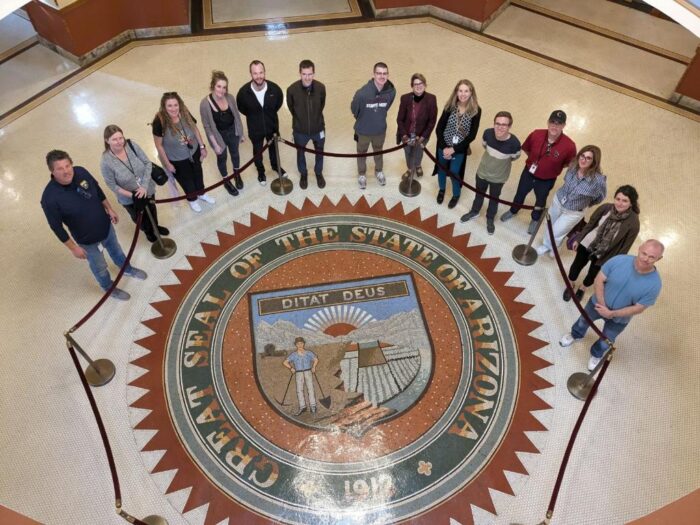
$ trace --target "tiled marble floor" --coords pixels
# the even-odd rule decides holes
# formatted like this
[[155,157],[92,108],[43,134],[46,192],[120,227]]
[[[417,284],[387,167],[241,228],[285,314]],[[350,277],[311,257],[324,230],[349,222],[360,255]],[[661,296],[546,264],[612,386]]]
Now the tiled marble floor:
[[[308,56],[317,63],[317,78],[327,84],[327,151],[353,151],[350,98],[370,76],[372,62],[385,60],[399,92],[407,92],[411,73],[422,71],[441,105],[457,79],[467,77],[474,82],[484,114],[483,128],[500,108],[515,114],[514,132],[523,139],[531,129],[543,126],[551,109],[562,108],[571,116],[566,130],[579,145],[594,143],[603,149],[603,165],[611,187],[632,182],[641,193],[642,223],[640,238],[659,237],[669,246],[659,266],[665,284],[660,300],[621,336],[617,355],[584,424],[570,462],[553,524],[621,524],[681,497],[700,485],[698,406],[700,399],[695,302],[698,279],[691,266],[698,254],[697,176],[699,122],[495,47],[437,24],[417,21],[301,31],[271,38],[251,35],[192,41],[172,40],[131,49],[0,130],[2,229],[0,311],[3,321],[3,379],[0,388],[0,502],[44,523],[123,523],[113,512],[112,489],[97,430],[60,335],[98,300],[98,289],[86,268],[70,256],[48,229],[38,203],[48,175],[43,159],[47,149],[63,148],[98,177],[102,127],[115,122],[154,155],[148,123],[163,91],[178,90],[193,109],[206,91],[210,69],[224,68],[235,88],[247,80],[247,63],[254,57],[267,62],[268,77],[285,87],[297,78],[296,62]],[[118,374],[108,386],[94,390],[116,453],[125,508],[137,516],[157,513],[180,525],[185,493],[161,496],[172,474],[148,475],[158,453],[141,456],[135,443],[125,384],[137,372],[127,367],[132,340],[147,333],[138,320],[155,315],[148,303],[162,295],[157,286],[174,279],[171,269],[186,266],[185,255],[199,253],[198,242],[212,239],[215,229],[230,231],[231,220],[247,221],[248,214],[324,196],[358,198],[353,159],[327,159],[327,190],[295,190],[288,199],[277,197],[248,178],[243,197],[233,199],[218,189],[216,205],[196,217],[183,205],[162,208],[162,217],[178,244],[177,256],[161,262],[152,258],[145,245],[137,247],[134,262],[150,274],[147,282],[124,282],[133,297],[127,304],[110,301],[76,336],[92,354],[113,359]],[[586,367],[586,350],[581,343],[564,351],[555,343],[575,317],[573,305],[560,301],[561,285],[553,262],[546,257],[531,268],[520,267],[509,258],[512,246],[525,240],[525,218],[498,225],[495,237],[485,235],[483,218],[463,226],[457,220],[471,201],[466,195],[454,211],[434,204],[435,180],[424,176],[424,192],[403,206],[421,208],[425,217],[438,212],[440,225],[456,223],[455,232],[472,231],[472,242],[487,244],[486,255],[502,257],[498,268],[515,272],[509,284],[525,286],[521,299],[537,305],[528,315],[545,324],[533,334],[553,344],[538,353],[554,363],[542,375],[556,386],[540,393],[554,408],[536,415],[550,431],[530,435],[542,453],[520,456],[531,475],[508,474],[517,496],[493,493],[498,516],[474,508],[476,523],[534,523],[542,520],[567,439],[581,405],[566,392],[566,377]],[[385,160],[389,182],[383,189],[371,183],[366,193],[369,199],[401,200],[395,186],[404,167],[400,153]],[[123,212],[117,231],[125,245],[133,226]],[[420,52],[410,54],[396,44],[420,37]],[[205,162],[205,182],[217,180],[214,158]],[[294,152],[282,149],[282,162],[293,176]],[[282,135],[290,137],[290,114],[281,110]],[[200,523],[202,508],[187,514],[188,523]],[[503,193],[511,197],[518,179],[514,174]],[[467,176],[472,179],[476,162],[469,163]],[[390,115],[390,132],[394,130],[395,106]],[[481,155],[481,145],[474,146],[474,160]],[[608,52],[603,48],[591,48],[591,54]],[[251,156],[247,142],[241,156]],[[355,49],[367,50],[359,59]]]
[[277,0],[241,0],[234,3],[221,0],[206,0],[211,2],[212,21],[217,24],[224,24],[228,22],[243,22],[267,19],[276,20],[303,17],[313,17],[343,14],[347,15],[351,13],[357,3],[346,0],[296,0],[292,2],[281,2]]
[[8,50],[27,40],[36,35],[31,23],[17,13],[11,13],[0,20],[0,57]]

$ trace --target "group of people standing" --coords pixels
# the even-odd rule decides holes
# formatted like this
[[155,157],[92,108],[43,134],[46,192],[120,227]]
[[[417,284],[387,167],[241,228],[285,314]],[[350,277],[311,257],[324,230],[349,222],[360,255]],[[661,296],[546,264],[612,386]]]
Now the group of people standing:
[[[663,244],[653,240],[643,244],[637,257],[621,270],[619,258],[628,252],[640,231],[638,193],[630,184],[618,187],[612,203],[601,204],[607,196],[607,181],[601,166],[602,149],[590,144],[577,151],[574,141],[564,133],[567,117],[563,110],[552,111],[545,128],[533,130],[522,144],[512,131],[513,117],[509,111],[497,111],[492,126],[482,132],[483,154],[476,170],[475,185],[477,190],[469,211],[460,218],[463,223],[478,217],[485,196],[491,197],[486,214],[486,232],[493,235],[501,190],[509,177],[512,163],[524,152],[527,156],[511,206],[499,219],[504,222],[516,216],[530,191],[536,196],[527,233],[533,234],[558,176],[565,170],[562,186],[555,193],[549,211],[557,247],[584,216],[586,209],[599,205],[571,244],[576,253],[568,275],[577,298],[581,300],[587,287],[595,286],[595,292],[586,307],[588,314],[606,319],[606,333],[617,335],[622,328],[608,329],[608,321],[625,324],[634,315],[655,301],[661,285],[652,263],[662,258]],[[213,70],[208,93],[200,102],[199,113],[205,134],[177,92],[165,92],[152,122],[153,139],[161,164],[181,186],[194,213],[202,210],[200,202],[214,204],[216,200],[204,191],[202,162],[208,154],[204,136],[216,155],[219,174],[228,178],[228,159],[231,155],[233,178],[223,184],[233,197],[245,187],[240,171],[239,146],[245,139],[241,114],[245,116],[260,185],[267,184],[262,154],[266,143],[279,133],[278,113],[285,100],[281,87],[266,78],[265,64],[256,59],[249,66],[251,80],[240,87],[235,98],[229,92],[226,74]],[[482,112],[473,82],[459,79],[438,117],[437,97],[427,91],[427,79],[417,72],[410,79],[411,91],[401,96],[397,119],[397,144],[403,144],[407,168],[402,177],[423,176],[422,155],[434,130],[436,139],[434,175],[438,176],[437,204],[443,204],[449,175],[452,194],[447,207],[454,208],[459,200],[472,143],[478,134]],[[106,291],[112,284],[101,247],[106,249],[117,266],[126,260],[112,227],[118,218],[95,179],[83,167],[74,167],[68,153],[54,149],[45,158],[52,177],[42,196],[42,205],[50,226],[75,257],[86,259],[100,286]],[[155,204],[154,164],[136,142],[127,139],[119,126],[113,124],[104,128],[104,149],[100,165],[103,178],[135,223],[140,210],[147,210],[152,220],[142,220],[141,227],[150,242],[170,232],[159,223]],[[384,62],[374,64],[372,78],[354,94],[350,107],[354,120],[359,188],[367,188],[367,152],[372,148],[376,181],[386,185],[382,154],[387,132],[387,115],[397,95]],[[286,103],[292,116],[292,127],[301,189],[308,188],[308,173],[304,149],[311,142],[315,151],[314,173],[319,189],[327,185],[323,173],[325,85],[315,79],[315,64],[305,59],[299,65],[299,79],[286,88]],[[609,301],[625,303],[617,312],[607,306],[608,268],[625,278],[654,274],[636,287],[615,282],[611,288],[625,288],[627,295],[618,294]],[[580,319],[561,342],[564,347],[583,335],[585,323]],[[272,170],[285,177],[273,146],[268,149]],[[536,252],[552,254],[554,248],[546,232]],[[147,277],[144,271],[128,266],[125,273],[141,280]],[[124,301],[130,296],[117,288],[111,294]],[[586,265],[590,266],[580,286],[575,284]],[[562,299],[569,301],[572,294],[567,286]]]

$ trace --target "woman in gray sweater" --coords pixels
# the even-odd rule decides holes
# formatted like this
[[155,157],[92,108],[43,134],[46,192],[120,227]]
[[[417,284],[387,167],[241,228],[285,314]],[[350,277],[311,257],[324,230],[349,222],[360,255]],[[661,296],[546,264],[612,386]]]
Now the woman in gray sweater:
[[[152,164],[141,148],[136,143],[131,141],[127,144],[121,128],[116,125],[108,125],[104,131],[104,149],[100,165],[101,173],[107,185],[115,194],[119,203],[123,205],[134,222],[136,222],[138,209],[135,200],[148,198],[152,198],[155,194],[155,185],[151,177]],[[154,232],[153,227],[145,213],[142,219],[141,228],[150,242],[155,242],[157,238]],[[149,202],[147,205],[157,225],[157,212],[155,204]],[[169,235],[169,230],[162,226],[157,226],[160,235]]]

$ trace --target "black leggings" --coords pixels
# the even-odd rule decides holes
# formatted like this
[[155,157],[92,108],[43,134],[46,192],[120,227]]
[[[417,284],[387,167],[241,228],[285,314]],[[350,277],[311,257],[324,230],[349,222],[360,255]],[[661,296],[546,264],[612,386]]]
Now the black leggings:
[[576,256],[571,265],[568,276],[570,281],[576,281],[586,264],[590,262],[590,266],[586,276],[583,281],[583,286],[588,287],[592,285],[602,266],[596,264],[596,258],[591,259],[589,250],[580,244],[579,244],[577,249]]
[[[189,194],[204,188],[202,167],[200,159],[200,152],[198,147],[191,160],[189,159],[174,161],[170,161],[175,168],[174,177],[180,185],[185,193]],[[198,196],[188,196],[187,201],[196,201]]]

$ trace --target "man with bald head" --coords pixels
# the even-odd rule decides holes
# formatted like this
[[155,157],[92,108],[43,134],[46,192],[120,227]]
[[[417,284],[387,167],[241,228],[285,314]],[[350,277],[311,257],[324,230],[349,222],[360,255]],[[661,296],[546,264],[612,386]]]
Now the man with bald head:
[[[618,255],[608,260],[602,267],[594,283],[595,292],[586,305],[584,310],[592,320],[605,319],[603,332],[611,342],[626,328],[632,317],[639,314],[655,303],[661,289],[661,279],[654,264],[663,258],[664,246],[659,240],[651,239],[642,243],[636,256],[628,255]],[[564,335],[560,341],[561,347],[569,347],[575,340],[583,338],[589,326],[582,316],[572,325],[571,332]],[[588,369],[593,370],[602,358],[608,347],[605,341],[598,339],[590,349],[591,357],[588,364]]]

